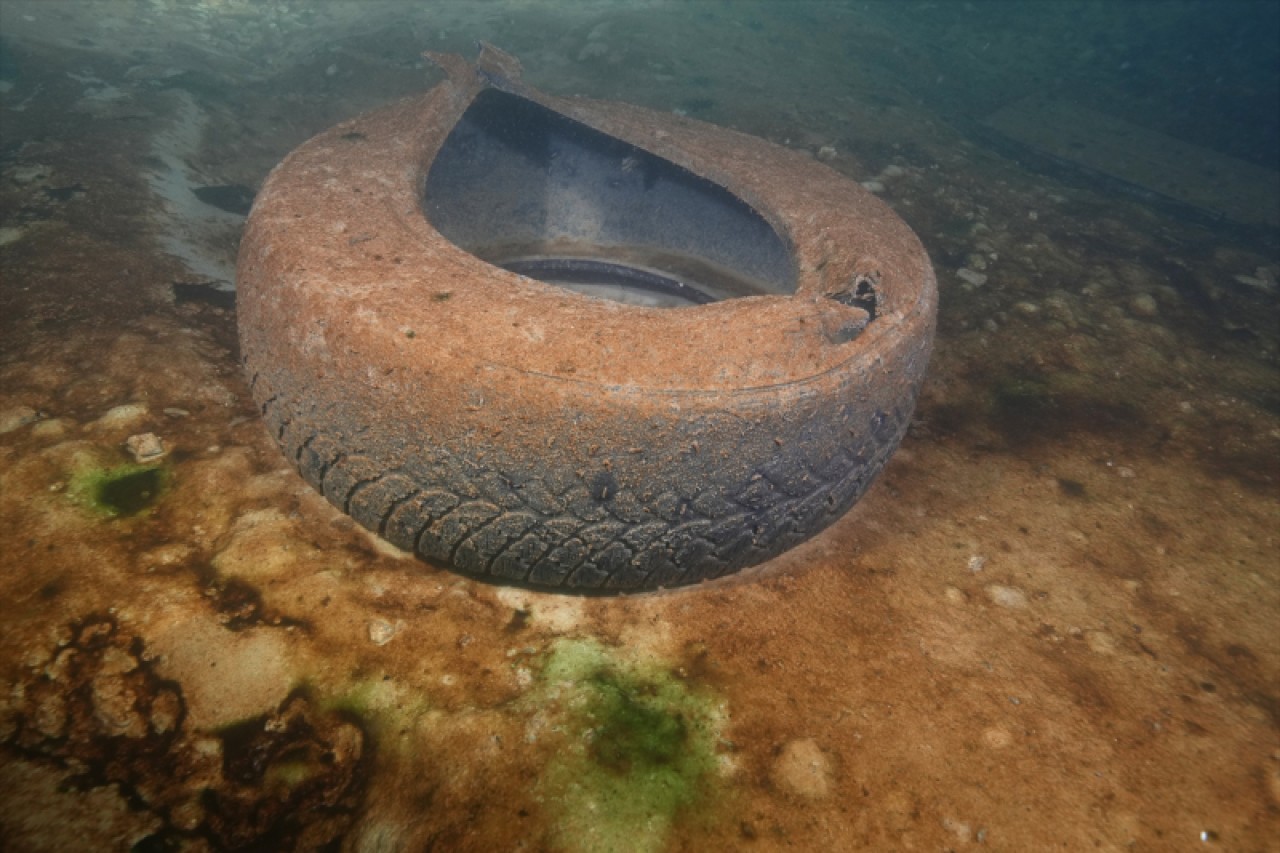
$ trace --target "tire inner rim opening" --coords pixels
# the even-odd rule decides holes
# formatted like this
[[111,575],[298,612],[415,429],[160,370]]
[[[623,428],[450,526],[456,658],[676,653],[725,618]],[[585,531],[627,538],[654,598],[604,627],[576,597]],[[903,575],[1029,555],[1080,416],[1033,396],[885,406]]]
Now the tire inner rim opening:
[[795,293],[796,274],[787,242],[754,208],[728,190],[676,164],[517,95],[488,88],[475,97],[440,149],[426,177],[424,216],[446,239],[477,257],[518,274],[600,298],[653,307],[689,307],[742,296]]

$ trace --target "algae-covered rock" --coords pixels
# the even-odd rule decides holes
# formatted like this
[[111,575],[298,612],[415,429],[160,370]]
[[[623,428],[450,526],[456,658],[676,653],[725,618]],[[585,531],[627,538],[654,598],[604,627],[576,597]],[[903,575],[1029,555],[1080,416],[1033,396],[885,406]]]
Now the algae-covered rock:
[[551,646],[529,701],[541,709],[530,726],[529,738],[541,739],[546,731],[563,732],[566,742],[543,774],[539,789],[554,822],[553,839],[558,849],[570,851],[624,851],[640,853],[665,849],[669,829],[676,820],[708,804],[719,761],[717,746],[726,717],[721,702],[708,691],[684,682],[662,664],[635,658],[593,640],[560,639]]
[[79,468],[71,478],[69,492],[72,497],[91,509],[109,517],[124,517],[136,515],[154,505],[161,495],[168,481],[167,471],[160,465],[134,463],[107,467],[88,466]]

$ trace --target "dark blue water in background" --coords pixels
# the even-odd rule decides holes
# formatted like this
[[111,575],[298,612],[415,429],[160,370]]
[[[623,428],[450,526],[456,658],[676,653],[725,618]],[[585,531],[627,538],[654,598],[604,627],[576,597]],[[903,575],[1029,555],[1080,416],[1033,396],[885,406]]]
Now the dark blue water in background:
[[1062,2],[1058,0],[942,0],[938,2],[852,3],[909,42],[894,70],[919,97],[944,114],[981,115],[1012,99],[1031,94],[1064,96],[1177,137],[1271,168],[1280,167],[1280,4],[1269,0],[1131,0],[1127,2]]

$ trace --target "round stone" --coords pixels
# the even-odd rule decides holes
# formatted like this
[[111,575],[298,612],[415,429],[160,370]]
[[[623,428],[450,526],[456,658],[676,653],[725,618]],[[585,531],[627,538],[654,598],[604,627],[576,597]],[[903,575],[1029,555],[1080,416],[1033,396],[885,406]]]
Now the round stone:
[[771,777],[774,783],[780,790],[805,800],[820,800],[829,796],[832,785],[832,769],[830,760],[812,737],[790,741],[784,746],[773,767]]

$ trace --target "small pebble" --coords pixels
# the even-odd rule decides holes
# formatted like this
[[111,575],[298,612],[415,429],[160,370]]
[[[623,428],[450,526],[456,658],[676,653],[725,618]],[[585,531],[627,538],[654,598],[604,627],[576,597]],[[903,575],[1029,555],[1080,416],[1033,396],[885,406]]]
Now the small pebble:
[[1129,305],[1130,312],[1136,316],[1146,318],[1155,317],[1158,312],[1158,305],[1155,299],[1151,294],[1143,293],[1135,296],[1130,300]]
[[148,432],[130,436],[125,443],[127,448],[137,462],[141,463],[151,461],[163,457],[167,451],[161,439],[153,433]]
[[966,843],[972,840],[972,830],[968,823],[949,817],[943,819],[942,823],[943,827],[953,833],[959,841]]
[[19,406],[0,412],[0,434],[12,432],[39,419],[39,413],[34,409],[27,406]]
[[979,287],[985,284],[988,279],[987,275],[965,267],[961,267],[956,273],[957,277],[963,281],[975,287]]
[[835,147],[828,145],[824,145],[819,148],[817,154],[818,159],[824,161],[829,161],[834,160],[837,156],[837,151]]
[[1102,631],[1092,630],[1085,632],[1085,640],[1090,650],[1098,654],[1109,655],[1115,654],[1117,649],[1115,639],[1109,634]]
[[32,437],[44,439],[55,439],[63,437],[75,423],[67,418],[53,418],[39,421],[32,426],[31,431]]
[[862,181],[861,186],[868,191],[874,193],[880,193],[885,190],[885,186],[882,182],[874,180]]
[[1068,301],[1060,296],[1051,296],[1045,300],[1044,305],[1049,316],[1053,319],[1070,326],[1076,325],[1076,319]]
[[381,618],[374,618],[368,624],[368,631],[370,640],[375,644],[379,646],[386,645],[398,632],[400,626]]
[[1012,744],[1014,739],[1012,735],[1006,728],[996,726],[986,729],[982,734],[982,739],[987,746],[996,749],[1002,749]]
[[813,801],[829,796],[832,785],[832,769],[830,760],[812,738],[803,738],[787,743],[772,768],[771,779],[777,787],[801,799]]
[[49,167],[37,164],[17,166],[9,172],[9,178],[19,184],[27,184],[48,179],[52,175]]
[[91,425],[95,427],[109,429],[132,425],[144,419],[148,414],[148,407],[141,403],[135,403],[116,406],[110,409]]
[[993,584],[986,587],[987,594],[991,601],[998,606],[1013,609],[1025,608],[1028,603],[1027,596],[1022,590],[1004,585]]
[[190,558],[194,551],[191,546],[180,543],[171,543],[156,547],[140,555],[139,564],[145,566],[148,571],[158,568],[167,568],[180,565]]

